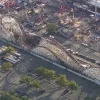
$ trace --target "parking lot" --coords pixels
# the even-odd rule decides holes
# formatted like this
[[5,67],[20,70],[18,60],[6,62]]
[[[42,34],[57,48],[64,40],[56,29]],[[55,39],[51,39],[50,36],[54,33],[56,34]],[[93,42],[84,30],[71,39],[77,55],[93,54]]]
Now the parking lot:
[[[41,99],[45,100],[49,99],[47,100],[53,100],[57,99],[58,100],[63,100],[61,99],[65,100],[67,99],[67,95],[69,94],[65,94],[63,97],[61,96],[64,90],[65,89],[59,89],[53,81],[49,84],[48,83],[45,79],[40,80],[39,78],[34,76],[35,72],[35,69],[40,66],[46,67],[46,68],[55,70],[57,74],[66,74],[68,78],[68,79],[73,80],[75,80],[80,86],[81,88],[82,86],[83,95],[85,92],[85,96],[86,94],[97,95],[98,95],[100,91],[100,90],[99,86],[93,83],[91,83],[91,82],[77,76],[73,74],[68,72],[68,71],[62,69],[49,63],[45,62],[42,60],[27,53],[23,52],[22,53],[22,57],[25,59],[16,65],[14,67],[11,71],[0,83],[0,91],[7,91],[19,89],[20,91],[20,89],[24,91],[27,91],[27,92],[26,92],[29,97],[33,98],[33,100],[41,100]],[[26,74],[31,75],[33,75],[34,80],[35,79],[39,79],[40,81],[43,85],[43,89],[47,90],[46,91],[46,92],[40,95],[36,90],[32,89],[34,90],[28,91],[27,90],[27,88],[25,88],[25,86],[20,85],[19,82],[21,76]],[[28,71],[30,69],[33,71]],[[74,97],[77,98],[77,95]],[[71,97],[74,95],[70,96]],[[71,100],[73,100],[72,98]]]

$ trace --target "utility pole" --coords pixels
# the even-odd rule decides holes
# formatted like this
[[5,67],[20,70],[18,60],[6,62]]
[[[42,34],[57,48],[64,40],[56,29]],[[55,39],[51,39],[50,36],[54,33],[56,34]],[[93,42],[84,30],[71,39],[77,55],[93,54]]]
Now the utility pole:
[[97,10],[97,0],[95,0],[95,18],[96,20]]

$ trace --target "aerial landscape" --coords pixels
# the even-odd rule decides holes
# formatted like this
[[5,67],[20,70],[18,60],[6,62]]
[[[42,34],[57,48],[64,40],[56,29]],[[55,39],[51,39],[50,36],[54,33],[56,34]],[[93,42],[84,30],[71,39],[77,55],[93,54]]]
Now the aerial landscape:
[[0,0],[0,100],[100,100],[100,32],[100,0]]

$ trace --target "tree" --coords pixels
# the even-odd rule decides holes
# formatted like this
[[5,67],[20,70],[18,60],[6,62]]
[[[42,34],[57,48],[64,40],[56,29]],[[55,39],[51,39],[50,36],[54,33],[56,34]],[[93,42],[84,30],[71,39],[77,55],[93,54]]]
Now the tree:
[[66,79],[66,75],[60,74],[56,81],[56,84],[60,86],[60,87],[64,87],[67,86],[68,82],[67,77]]
[[46,77],[49,81],[53,79],[55,79],[55,75],[56,77],[55,72],[54,70],[48,70],[47,73]]
[[18,97],[18,94],[14,91],[10,91],[9,94],[14,96],[17,97]]
[[19,99],[22,100],[32,100],[26,96],[23,96]]
[[72,82],[71,80],[68,84],[68,87],[72,90],[76,90],[80,87],[79,86],[76,82],[72,80]]
[[39,67],[36,69],[36,73],[41,76],[43,76],[43,74],[46,69],[43,67]]
[[35,81],[30,82],[30,87],[35,88],[37,89],[42,87],[40,82],[37,80],[33,80]]
[[10,46],[9,45],[5,51],[5,53],[10,53],[15,51],[16,50],[12,47]]
[[2,92],[0,98],[0,100],[21,100],[19,98],[15,96],[10,94],[9,92]]
[[5,64],[4,62],[1,68],[1,69],[5,71],[9,71],[12,67],[13,65],[9,62],[5,62]]
[[56,30],[57,26],[57,24],[55,23],[50,23],[48,24],[47,25],[47,30],[48,34],[54,34]]
[[43,77],[47,77],[48,69],[43,67],[39,67],[36,69],[36,73],[39,75]]
[[21,76],[20,83],[24,83],[28,86],[32,88],[37,88],[35,89],[40,88],[42,87],[39,81],[37,80],[32,80],[34,79],[30,76],[23,76],[22,78]]
[[36,70],[36,73],[41,76],[49,80],[52,79],[54,79],[56,75],[55,76],[55,71],[54,70],[50,70],[46,68],[42,67],[38,67]]
[[31,81],[32,83],[32,79],[33,80],[31,76],[29,76],[25,75],[27,76],[22,76],[20,80],[20,83],[24,83],[29,86],[30,84]]
[[19,97],[17,93],[13,92],[15,93],[7,92],[2,92],[0,93],[1,97],[0,95],[0,100],[32,100],[26,96]]

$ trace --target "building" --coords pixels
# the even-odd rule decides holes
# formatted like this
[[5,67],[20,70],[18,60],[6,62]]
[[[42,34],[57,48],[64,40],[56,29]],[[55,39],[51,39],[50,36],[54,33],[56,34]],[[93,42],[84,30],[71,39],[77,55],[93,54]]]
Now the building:
[[11,6],[16,4],[16,1],[14,0],[1,0],[0,2],[0,6],[7,7]]
[[100,0],[90,0],[88,3],[91,5],[95,6],[96,5],[99,9],[100,7]]
[[0,5],[4,6],[5,4],[8,0],[1,0],[0,3]]

